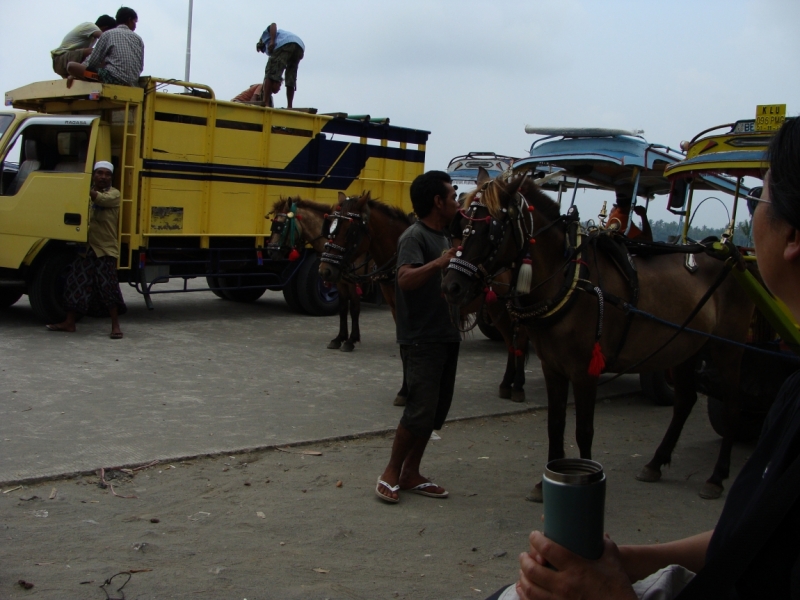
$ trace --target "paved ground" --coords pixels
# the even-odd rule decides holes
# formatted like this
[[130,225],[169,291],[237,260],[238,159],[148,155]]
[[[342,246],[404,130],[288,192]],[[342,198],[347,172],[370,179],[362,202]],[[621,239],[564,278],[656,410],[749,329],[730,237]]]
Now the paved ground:
[[[395,428],[400,412],[391,403],[401,383],[399,359],[389,310],[367,305],[362,314],[362,344],[351,354],[325,349],[327,342],[336,335],[338,319],[294,315],[289,311],[280,293],[269,292],[255,304],[239,304],[218,299],[208,292],[154,296],[155,311],[147,311],[140,296],[124,286],[129,312],[122,317],[123,340],[108,339],[109,321],[85,318],[75,334],[49,332],[35,319],[25,297],[0,316],[0,467],[0,483],[89,471],[99,468],[257,448]],[[497,398],[497,388],[506,362],[503,346],[477,333],[462,344],[455,399],[450,416],[454,418],[498,414],[546,404],[541,373],[535,357],[529,362],[526,405]],[[632,375],[602,389],[605,396],[637,391],[638,379]]]

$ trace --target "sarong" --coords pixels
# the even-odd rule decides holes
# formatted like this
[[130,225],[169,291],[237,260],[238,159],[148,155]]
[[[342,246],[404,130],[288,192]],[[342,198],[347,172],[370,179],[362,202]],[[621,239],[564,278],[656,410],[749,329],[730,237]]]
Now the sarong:
[[92,248],[89,248],[85,256],[78,256],[71,266],[65,283],[64,296],[64,307],[69,311],[94,317],[109,317],[109,309],[116,306],[119,315],[125,314],[127,309],[122,296],[118,280],[116,266],[116,259],[110,256],[98,257]]

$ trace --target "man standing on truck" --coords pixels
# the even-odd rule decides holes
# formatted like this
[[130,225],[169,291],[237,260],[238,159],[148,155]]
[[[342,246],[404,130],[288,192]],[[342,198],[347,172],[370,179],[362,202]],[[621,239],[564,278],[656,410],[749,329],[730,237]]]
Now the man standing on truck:
[[120,328],[118,317],[127,311],[117,279],[117,261],[119,256],[118,231],[120,192],[111,185],[114,167],[109,161],[98,161],[94,167],[90,196],[92,204],[87,238],[88,248],[84,256],[79,256],[73,263],[65,284],[64,303],[67,313],[66,321],[56,324],[49,324],[45,327],[51,331],[76,332],[77,314],[102,315],[107,311],[112,320],[111,339],[123,339],[123,334]]
[[144,45],[141,37],[134,33],[138,20],[137,12],[127,7],[121,7],[116,14],[117,27],[109,30],[101,35],[93,51],[83,63],[71,62],[67,65],[68,76],[67,87],[71,87],[73,79],[98,80],[103,83],[131,86],[136,86],[144,66]]
[[[294,93],[296,89],[298,63],[303,59],[305,47],[301,39],[296,35],[290,32],[278,29],[275,23],[271,23],[269,27],[264,31],[257,45],[257,51],[266,53],[269,57],[266,67],[263,88],[270,95],[274,92],[272,82],[282,82],[284,70],[287,100],[287,108],[292,109]],[[264,106],[270,105],[265,101]]]
[[102,33],[117,26],[116,20],[108,15],[101,15],[94,24],[89,22],[83,23],[77,26],[66,35],[57,49],[51,51],[53,71],[63,78],[68,78],[67,66],[68,62],[83,62],[92,52],[92,47]]
[[399,239],[397,252],[396,311],[397,340],[405,368],[408,393],[403,415],[397,428],[389,463],[377,483],[375,494],[385,502],[398,503],[401,490],[439,499],[448,497],[448,492],[419,473],[420,462],[432,432],[441,428],[448,414],[453,394],[461,335],[455,325],[458,315],[453,315],[450,306],[441,294],[442,272],[456,252],[451,243],[448,226],[459,210],[451,178],[443,171],[430,171],[414,179],[410,189],[411,201],[419,220],[409,227]]

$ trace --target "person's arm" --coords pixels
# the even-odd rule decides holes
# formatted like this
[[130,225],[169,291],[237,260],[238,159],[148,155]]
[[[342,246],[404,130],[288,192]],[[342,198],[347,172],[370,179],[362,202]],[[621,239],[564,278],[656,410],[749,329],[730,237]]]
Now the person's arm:
[[106,208],[112,208],[120,206],[120,192],[115,188],[111,187],[104,191],[99,191],[93,188],[90,191],[90,196],[93,202],[98,206]]
[[96,72],[102,65],[108,51],[108,37],[103,37],[101,34],[91,54],[84,60],[83,64],[86,70]]
[[271,54],[273,52],[277,38],[277,27],[276,23],[272,23],[269,27],[269,41],[267,46],[268,54]]
[[643,206],[638,205],[633,207],[633,211],[641,218],[642,224],[641,230],[644,236],[648,237],[651,241],[653,239],[652,232],[648,218],[646,210]]
[[404,291],[409,291],[417,289],[426,283],[432,276],[446,267],[449,263],[450,259],[455,257],[456,249],[452,248],[439,258],[425,264],[417,266],[410,264],[405,264],[400,267],[398,271],[397,282],[399,287]]
[[664,567],[674,564],[680,565],[693,572],[697,573],[705,564],[705,560],[708,547],[713,531],[711,530],[694,536],[662,544],[630,546],[619,546],[619,553],[622,565],[631,582],[640,580]]

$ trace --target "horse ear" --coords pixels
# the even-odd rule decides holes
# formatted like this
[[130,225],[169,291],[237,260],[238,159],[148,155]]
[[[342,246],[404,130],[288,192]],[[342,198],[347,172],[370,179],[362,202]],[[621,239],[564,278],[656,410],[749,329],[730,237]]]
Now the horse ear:
[[487,170],[480,166],[478,169],[477,185],[479,189],[480,188],[491,180],[491,177]]
[[340,205],[347,199],[347,197],[342,191],[338,192],[338,201]]
[[506,188],[506,193],[512,196],[518,192],[522,184],[526,178],[525,176],[518,176],[510,182]]

